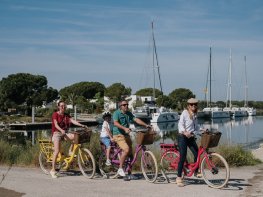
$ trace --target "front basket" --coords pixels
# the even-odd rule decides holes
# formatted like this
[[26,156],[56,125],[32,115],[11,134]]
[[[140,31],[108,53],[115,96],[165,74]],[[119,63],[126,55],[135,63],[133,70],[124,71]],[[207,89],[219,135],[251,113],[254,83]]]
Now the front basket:
[[221,132],[216,132],[212,133],[206,133],[202,134],[201,141],[201,146],[205,148],[212,148],[217,146],[221,137]]
[[88,142],[90,142],[91,134],[92,134],[92,130],[90,129],[84,129],[82,130],[81,130],[74,132],[74,138],[73,143],[76,144],[80,144]]
[[148,145],[153,144],[156,134],[153,130],[149,130],[151,131],[144,133],[146,132],[140,132],[139,130],[136,136],[136,143],[140,145]]

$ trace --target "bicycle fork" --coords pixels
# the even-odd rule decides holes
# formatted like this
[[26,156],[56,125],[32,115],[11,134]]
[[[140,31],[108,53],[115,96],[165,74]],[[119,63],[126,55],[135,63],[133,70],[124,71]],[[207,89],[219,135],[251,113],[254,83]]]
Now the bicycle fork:
[[211,171],[211,173],[215,175],[216,173],[217,175],[219,171],[218,168],[217,168],[212,160],[212,156],[208,154],[209,155],[205,155],[206,162],[208,166],[208,167]]

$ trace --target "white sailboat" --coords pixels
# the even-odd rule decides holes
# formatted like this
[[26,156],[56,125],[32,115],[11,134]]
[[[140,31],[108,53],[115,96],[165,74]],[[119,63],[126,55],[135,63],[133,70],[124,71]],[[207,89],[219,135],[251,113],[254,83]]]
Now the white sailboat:
[[245,84],[246,82],[245,89],[245,98],[244,107],[241,108],[241,110],[246,111],[249,116],[255,116],[256,114],[256,109],[252,107],[248,107],[248,88],[247,77],[246,62],[246,56],[244,57],[245,67]]
[[[226,107],[222,111],[229,112],[232,117],[243,117],[247,116],[247,114],[246,110],[242,110],[241,108],[232,106],[232,52],[230,48],[230,55],[229,72],[228,81],[227,94]],[[229,102],[229,106],[228,104]]]
[[224,118],[229,118],[230,116],[229,112],[225,111],[223,111],[223,109],[219,107],[212,107],[211,104],[211,80],[211,58],[211,46],[210,48],[210,52],[209,65],[209,69],[210,85],[209,92],[210,94],[209,99],[208,106],[201,111],[197,113],[197,117],[200,118],[207,118],[211,119]]
[[[137,110],[134,111],[134,115],[137,117],[139,117],[144,114],[145,115],[150,116],[150,122],[152,123],[171,122],[177,121],[179,120],[179,116],[178,113],[170,109],[168,109],[162,106],[163,107],[159,107],[155,105],[145,105],[139,109],[138,107]],[[157,70],[159,81],[161,92],[163,92],[162,87],[161,79],[160,74],[160,68],[159,66],[157,52],[155,40],[153,28],[153,22],[151,23],[152,31],[153,53],[153,81],[154,85],[153,90],[153,98],[155,99],[155,73],[156,68]],[[141,114],[140,112],[141,110]]]

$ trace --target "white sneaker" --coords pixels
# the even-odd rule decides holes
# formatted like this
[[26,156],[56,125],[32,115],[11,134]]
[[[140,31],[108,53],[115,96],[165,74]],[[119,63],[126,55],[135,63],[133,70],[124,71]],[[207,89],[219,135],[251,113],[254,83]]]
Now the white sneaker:
[[51,170],[50,173],[52,178],[58,178],[57,173],[56,171]]
[[110,166],[111,165],[111,161],[109,160],[107,160],[105,164],[106,166]]
[[118,169],[118,174],[123,177],[125,177],[126,176],[124,170],[121,168]]

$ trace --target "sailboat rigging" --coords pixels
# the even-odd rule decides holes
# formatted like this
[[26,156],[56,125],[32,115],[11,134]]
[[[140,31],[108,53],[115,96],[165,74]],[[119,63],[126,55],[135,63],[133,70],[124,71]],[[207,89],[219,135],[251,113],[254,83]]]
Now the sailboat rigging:
[[244,107],[240,108],[245,111],[246,111],[249,116],[253,116],[256,115],[256,109],[252,108],[253,107],[248,107],[248,88],[247,75],[246,60],[246,56],[244,56],[245,68],[245,96]]
[[[223,108],[216,107],[212,107],[212,94],[211,85],[212,77],[211,77],[212,53],[211,47],[210,46],[209,65],[209,98],[209,102],[207,102],[207,107],[206,107],[201,111],[197,113],[197,117],[200,118],[208,119],[223,118],[228,118],[230,117],[229,112],[226,112],[221,109]],[[207,82],[206,84],[206,92],[207,90]],[[207,78],[208,80],[208,77]]]
[[[133,112],[136,117],[145,118],[149,118],[151,122],[151,123],[168,122],[176,121],[180,118],[179,117],[178,113],[164,107],[163,106],[159,107],[154,104],[155,105],[149,104],[145,104],[144,106],[136,109]],[[163,95],[163,90],[160,72],[160,68],[158,60],[157,50],[154,33],[154,26],[152,21],[151,25],[152,35],[152,41],[153,51],[152,49],[153,57],[152,55],[153,61],[153,96],[154,102],[156,97],[155,92],[156,79],[155,78],[156,73],[155,70],[157,69],[159,83],[160,87],[161,95]],[[163,98],[162,96],[161,104],[162,106],[163,102]],[[146,115],[148,117],[143,117]]]
[[[230,55],[229,72],[228,81],[227,94],[226,107],[222,110],[228,112],[229,112],[231,116],[236,117],[242,117],[247,116],[247,112],[246,111],[241,109],[242,108],[232,106],[232,52],[230,48]],[[229,102],[229,106],[228,104]]]

